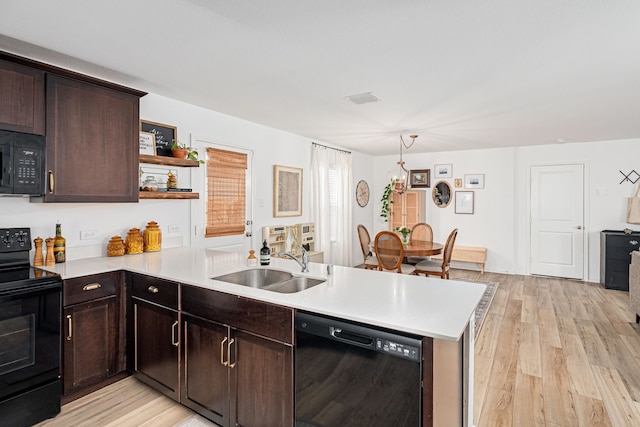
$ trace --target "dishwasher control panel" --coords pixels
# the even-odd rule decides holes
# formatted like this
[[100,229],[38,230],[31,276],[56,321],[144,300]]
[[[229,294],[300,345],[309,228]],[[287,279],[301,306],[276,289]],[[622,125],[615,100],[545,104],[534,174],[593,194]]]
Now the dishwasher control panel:
[[403,344],[383,339],[376,338],[376,350],[386,353],[388,353],[411,360],[420,361],[420,351],[418,347],[410,346],[412,345]]

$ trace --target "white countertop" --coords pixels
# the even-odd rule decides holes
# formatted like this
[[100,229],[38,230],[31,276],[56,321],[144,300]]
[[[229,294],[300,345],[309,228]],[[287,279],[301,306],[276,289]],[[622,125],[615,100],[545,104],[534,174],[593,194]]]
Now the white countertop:
[[[483,284],[414,276],[335,266],[333,279],[309,289],[297,293],[285,294],[212,280],[216,276],[244,269],[246,256],[241,254],[183,247],[167,249],[158,252],[116,257],[105,257],[76,260],[43,268],[60,274],[63,279],[67,279],[122,269],[276,304],[434,338],[458,341],[462,335],[485,289]],[[309,273],[300,273],[300,266],[290,259],[272,258],[269,268],[286,270],[296,275],[327,279],[327,264],[309,263]]]

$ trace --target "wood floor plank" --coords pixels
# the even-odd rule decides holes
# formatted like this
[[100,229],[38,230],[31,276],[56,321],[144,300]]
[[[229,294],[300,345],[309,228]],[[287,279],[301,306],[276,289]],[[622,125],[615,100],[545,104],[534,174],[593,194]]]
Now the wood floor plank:
[[592,374],[589,362],[579,336],[571,334],[562,334],[562,339],[563,347],[566,357],[566,365],[573,390],[578,394],[587,397],[595,399],[601,399],[601,396]]
[[513,418],[513,392],[495,388],[489,387],[486,394],[481,416],[477,424],[479,426],[511,426]]
[[603,401],[580,395],[574,395],[574,400],[576,407],[576,413],[578,417],[578,425],[581,427],[609,427],[612,425],[607,414]]
[[542,347],[542,357],[543,373],[542,378],[546,421],[568,426],[577,425],[577,417],[575,411],[572,393],[571,392],[569,376],[566,367],[566,361],[563,349],[552,347]]
[[522,302],[522,310],[521,321],[525,323],[538,323],[538,314],[537,297],[534,295],[523,295]]
[[542,382],[541,378],[534,376],[518,373],[516,377],[513,410],[514,419],[511,425],[517,425],[522,427],[533,426],[545,426],[544,402],[542,390]]
[[538,324],[524,323],[521,324],[521,342],[518,353],[518,372],[539,377],[542,375],[542,371],[540,349],[541,349],[540,342]]
[[617,370],[598,366],[594,366],[593,369],[595,379],[602,394],[605,407],[613,426],[640,426],[640,414],[635,403],[627,391],[621,378]]
[[555,314],[552,308],[539,308],[538,313],[540,340],[541,345],[556,347],[562,347],[562,343],[561,341]]

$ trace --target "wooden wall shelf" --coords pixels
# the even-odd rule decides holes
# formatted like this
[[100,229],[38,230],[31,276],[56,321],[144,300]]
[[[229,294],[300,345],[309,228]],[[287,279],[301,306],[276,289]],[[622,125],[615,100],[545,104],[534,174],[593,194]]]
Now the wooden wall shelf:
[[163,156],[157,156],[141,154],[139,156],[139,162],[141,163],[162,165],[166,165],[180,167],[199,167],[200,163],[196,160],[178,159],[178,158]]
[[139,191],[139,199],[199,199],[199,193],[189,192],[161,192]]

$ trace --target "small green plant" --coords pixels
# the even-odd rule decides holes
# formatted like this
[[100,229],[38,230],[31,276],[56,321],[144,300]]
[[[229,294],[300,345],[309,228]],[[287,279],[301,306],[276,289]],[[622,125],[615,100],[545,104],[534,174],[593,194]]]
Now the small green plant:
[[189,160],[193,160],[197,161],[201,164],[203,164],[206,162],[203,160],[199,160],[198,157],[198,152],[197,150],[182,143],[180,141],[172,140],[170,147],[172,150],[175,149],[186,149],[187,151],[187,157],[185,157]]
[[408,239],[409,234],[413,233],[412,232],[412,230],[403,226],[401,227],[397,227],[393,230],[400,233],[401,235],[402,233],[402,239],[403,243],[406,243]]
[[384,222],[388,222],[391,214],[391,205],[393,202],[391,198],[392,191],[396,181],[395,179],[391,179],[391,180],[384,189],[381,201],[382,204],[380,216],[383,218]]

